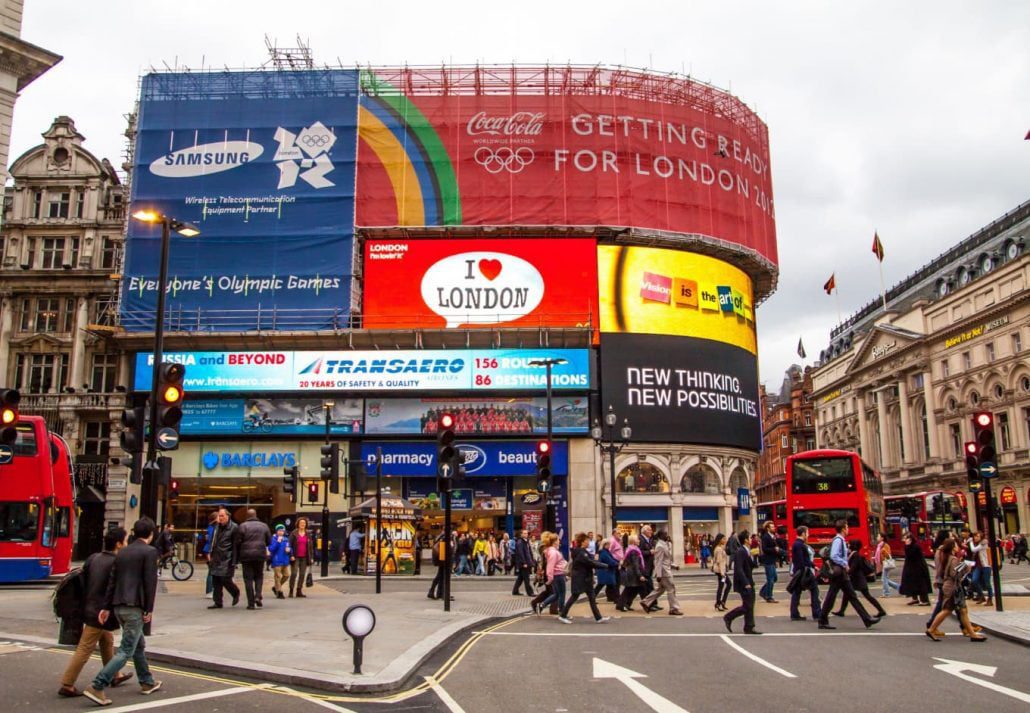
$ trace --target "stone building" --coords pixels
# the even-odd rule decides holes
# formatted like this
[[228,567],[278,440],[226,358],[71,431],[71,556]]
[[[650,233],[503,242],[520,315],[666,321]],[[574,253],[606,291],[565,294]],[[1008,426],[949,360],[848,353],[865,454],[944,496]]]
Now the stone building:
[[755,483],[756,501],[761,503],[785,499],[785,466],[787,457],[792,454],[814,449],[816,444],[813,407],[811,397],[812,390],[811,367],[802,368],[796,364],[787,369],[779,393],[767,393],[763,385],[761,389],[764,449],[759,456]]
[[995,413],[999,474],[993,485],[1001,510],[1001,533],[1027,531],[1030,491],[1030,368],[1026,348],[1030,335],[1030,259],[1025,252],[1030,233],[1030,200],[970,236],[888,291],[886,312],[878,299],[833,331],[831,344],[812,373],[818,446],[854,449],[882,473],[887,494],[942,489],[958,493],[968,489],[962,444],[973,438],[971,415],[984,409]]
[[79,554],[97,550],[103,530],[104,506],[112,420],[116,420],[124,402],[119,354],[107,345],[106,336],[114,327],[125,215],[123,187],[111,163],[88,152],[71,118],[60,115],[42,135],[44,142],[20,155],[9,168],[14,183],[5,190],[0,238],[0,382],[22,392],[22,412],[45,416],[50,427],[68,441],[76,462],[76,483],[79,495]]

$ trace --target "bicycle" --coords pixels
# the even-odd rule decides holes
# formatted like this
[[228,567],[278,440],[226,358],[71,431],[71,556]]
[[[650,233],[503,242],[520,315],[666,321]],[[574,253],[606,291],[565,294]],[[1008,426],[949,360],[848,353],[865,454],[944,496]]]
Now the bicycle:
[[162,561],[159,569],[163,570],[167,565],[170,569],[173,577],[176,581],[185,581],[191,578],[194,573],[194,565],[189,561],[180,559],[177,554],[172,553],[169,557]]
[[242,425],[242,432],[247,433],[257,431],[265,433],[271,433],[273,426],[269,420],[263,419],[256,421],[252,419],[245,419]]

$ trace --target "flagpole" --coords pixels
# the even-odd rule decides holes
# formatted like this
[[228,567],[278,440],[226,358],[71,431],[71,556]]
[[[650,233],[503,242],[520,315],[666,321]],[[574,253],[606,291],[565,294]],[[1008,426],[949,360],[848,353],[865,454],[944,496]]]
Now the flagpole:
[[[838,325],[842,324],[841,312],[839,300],[839,289],[834,283],[834,290],[835,300],[838,316]],[[833,274],[835,275],[835,270]]]
[[885,312],[887,311],[886,297],[884,279],[882,265],[882,261],[879,261],[879,273],[881,285],[881,294],[883,307]]

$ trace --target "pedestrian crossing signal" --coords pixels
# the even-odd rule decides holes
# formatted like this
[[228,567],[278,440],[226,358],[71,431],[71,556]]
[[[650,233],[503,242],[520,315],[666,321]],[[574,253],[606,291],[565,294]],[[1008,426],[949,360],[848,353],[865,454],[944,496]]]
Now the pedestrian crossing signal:
[[541,493],[548,493],[551,489],[551,458],[552,444],[547,440],[537,442],[536,451],[537,491]]
[[319,496],[319,485],[316,481],[308,484],[308,503],[317,503]]

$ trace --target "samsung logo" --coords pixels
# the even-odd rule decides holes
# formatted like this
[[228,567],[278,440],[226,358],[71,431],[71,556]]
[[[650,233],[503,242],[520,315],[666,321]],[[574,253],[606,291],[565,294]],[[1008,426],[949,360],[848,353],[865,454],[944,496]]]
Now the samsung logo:
[[186,178],[211,174],[232,169],[246,164],[260,156],[264,149],[260,144],[248,141],[225,141],[194,146],[165,154],[150,164],[150,171],[155,175],[168,178]]

